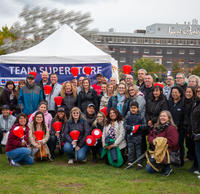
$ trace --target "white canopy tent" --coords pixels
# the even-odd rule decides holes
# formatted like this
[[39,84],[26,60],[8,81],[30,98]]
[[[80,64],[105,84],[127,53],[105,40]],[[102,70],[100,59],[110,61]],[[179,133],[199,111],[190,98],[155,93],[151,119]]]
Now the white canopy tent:
[[87,64],[104,63],[108,63],[112,64],[112,70],[113,74],[112,75],[118,79],[118,66],[117,61],[112,58],[112,57],[95,46],[73,30],[67,25],[63,25],[63,26],[37,45],[23,51],[18,52],[0,56],[0,64]]

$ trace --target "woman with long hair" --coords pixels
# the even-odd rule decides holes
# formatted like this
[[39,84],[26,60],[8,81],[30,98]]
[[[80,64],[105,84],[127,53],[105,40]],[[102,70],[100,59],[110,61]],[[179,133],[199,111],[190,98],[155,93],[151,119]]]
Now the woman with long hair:
[[34,118],[35,115],[38,111],[43,112],[45,120],[45,122],[50,130],[51,127],[52,117],[50,113],[49,113],[47,109],[48,109],[48,105],[46,101],[41,101],[38,107],[38,110],[34,112],[34,113],[30,115],[29,120],[29,124],[31,123]]
[[100,110],[105,107],[107,107],[109,99],[113,96],[114,92],[114,86],[110,83],[108,83],[106,89],[106,91],[102,96],[100,100],[100,109],[99,107]]
[[75,89],[73,84],[70,82],[64,82],[64,84],[62,86],[60,94],[63,98],[62,105],[65,109],[65,110],[67,117],[68,118],[69,118],[71,109],[77,105],[77,94],[76,89]]
[[[119,111],[115,108],[111,108],[108,113],[107,120],[103,129],[102,142],[102,144],[104,149],[112,150],[114,148],[118,147],[120,150],[123,157],[124,159],[125,153],[126,142],[125,137],[125,129],[124,129],[122,117]],[[111,145],[110,143],[112,139],[113,143]]]
[[[148,141],[150,145],[150,148],[154,150],[155,148],[155,143],[157,139],[157,137],[162,137],[166,138],[167,143],[168,147],[169,155],[170,153],[171,152],[176,151],[179,149],[178,140],[178,132],[175,124],[174,123],[171,113],[169,111],[163,110],[165,111],[161,111],[161,112],[156,123],[155,122],[154,128],[153,128],[148,136]],[[160,168],[162,169],[163,175],[168,176],[172,171],[170,163],[165,164],[165,162],[162,162]],[[147,172],[152,173],[156,172],[154,168],[148,163],[146,167]]]
[[18,103],[15,87],[15,85],[13,81],[9,80],[10,81],[7,81],[3,91],[0,97],[0,106],[5,105],[5,104],[9,105],[11,112],[12,110],[14,115],[17,109],[17,103]]
[[25,86],[25,80],[19,80],[18,85],[16,90],[16,94],[17,98],[18,99],[20,88],[23,88],[21,87]]
[[[86,137],[88,136],[90,132],[90,128],[87,122],[81,115],[81,110],[77,107],[73,107],[70,113],[70,117],[66,125],[64,133],[64,140],[63,140],[65,143],[64,148],[64,152],[68,155],[69,161],[68,159],[68,164],[73,164],[74,162],[74,150],[75,152],[75,153],[77,161],[82,161],[86,160],[86,155],[88,147],[85,142]],[[77,141],[73,139],[71,135],[69,133],[73,131],[79,131],[80,133],[80,134]]]
[[139,106],[139,110],[141,114],[142,117],[145,117],[145,113],[146,107],[145,108],[146,102],[144,96],[139,90],[138,86],[133,84],[128,87],[128,91],[130,103],[135,101],[137,102]]
[[106,112],[109,112],[111,108],[116,108],[120,113],[123,117],[125,117],[129,109],[129,102],[128,95],[127,91],[126,86],[124,83],[120,83],[118,86],[117,90],[117,94],[112,96],[109,100],[108,103],[108,111]]
[[[101,112],[98,112],[97,116],[95,120],[92,125],[92,129],[96,129],[96,128],[101,130],[103,133],[103,129],[105,125],[106,119],[105,114]],[[98,160],[98,155],[102,154],[101,153],[102,145],[102,138],[98,139],[98,140],[96,145],[91,147],[92,151],[93,162],[97,162]]]
[[[27,147],[29,147],[29,133],[28,120],[27,116],[24,114],[22,113],[18,115],[18,116],[15,123],[11,129],[9,134],[8,139],[6,146],[6,153],[8,158],[9,164],[9,165],[17,167],[21,165],[19,164],[33,164],[34,162],[33,158],[31,156],[31,150]],[[23,133],[24,133],[23,137],[19,136],[17,130],[19,130],[19,126],[23,128]]]
[[[45,120],[43,112],[39,111],[35,114],[33,121],[29,124],[30,129],[29,132],[29,138],[31,145],[31,146],[35,153],[36,151],[34,150],[40,151],[44,145],[44,148],[45,152],[49,159],[51,158],[51,157],[48,146],[47,147],[47,142],[49,138],[49,130],[47,124],[46,125]],[[35,132],[37,132],[38,131],[43,131],[43,135],[44,134],[41,140],[38,140]]]
[[[63,144],[62,146],[63,141],[64,131],[67,121],[67,118],[66,113],[64,107],[59,107],[57,110],[57,112],[53,120],[52,120],[50,133],[50,137],[47,143],[50,150],[51,156],[53,158],[55,158],[55,154],[54,152],[57,146],[59,149],[59,153],[62,154],[64,153],[63,148]],[[52,125],[56,122],[61,122],[62,124],[61,131],[59,133],[54,129],[54,125]]]
[[86,108],[87,108],[89,104],[94,104],[95,106],[95,110],[97,113],[99,105],[97,93],[95,90],[90,87],[91,83],[90,85],[90,80],[88,78],[84,78],[82,82],[82,90],[79,92],[78,97],[78,106],[84,114],[86,112]]

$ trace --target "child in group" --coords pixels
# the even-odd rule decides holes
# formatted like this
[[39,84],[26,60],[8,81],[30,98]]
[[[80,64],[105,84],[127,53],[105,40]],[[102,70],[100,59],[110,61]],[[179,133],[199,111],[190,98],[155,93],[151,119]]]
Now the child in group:
[[[139,106],[137,102],[135,101],[130,104],[130,114],[127,114],[126,118],[125,116],[124,127],[126,131],[127,142],[128,152],[128,165],[129,165],[134,162],[134,157],[136,154],[136,159],[140,157],[142,152],[142,133],[146,126],[145,123],[145,119],[143,118],[142,117],[139,111]],[[142,169],[142,162],[140,159],[137,164],[136,170]]]

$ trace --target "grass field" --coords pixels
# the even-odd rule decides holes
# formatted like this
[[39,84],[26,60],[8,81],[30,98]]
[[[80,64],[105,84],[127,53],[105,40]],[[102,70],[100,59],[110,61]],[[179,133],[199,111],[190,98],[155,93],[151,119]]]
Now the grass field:
[[102,161],[96,164],[89,160],[86,164],[81,164],[67,165],[67,156],[60,156],[56,158],[54,162],[45,161],[37,162],[33,166],[12,167],[8,165],[5,153],[4,154],[0,156],[0,193],[71,193],[82,193],[86,194],[91,193],[111,193],[115,194],[126,193],[200,193],[200,180],[194,175],[188,171],[192,162],[186,163],[184,167],[174,169],[174,173],[167,177],[165,177],[159,174],[148,174],[144,169],[137,171],[133,168],[128,170],[124,170],[124,166],[120,168],[115,168],[107,165]]

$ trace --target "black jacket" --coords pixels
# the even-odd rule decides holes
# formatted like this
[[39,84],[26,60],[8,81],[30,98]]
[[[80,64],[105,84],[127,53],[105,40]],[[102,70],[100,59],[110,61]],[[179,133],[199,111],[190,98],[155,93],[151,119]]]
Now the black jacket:
[[92,125],[96,118],[96,114],[92,115],[88,115],[86,111],[86,113],[85,116],[88,124],[90,127],[91,129],[92,127]]
[[163,96],[165,95],[160,95],[159,99],[157,100],[154,99],[153,95],[150,95],[149,99],[147,99],[146,104],[146,121],[148,122],[150,119],[154,125],[157,121],[159,115],[161,111],[166,110],[168,110],[168,105],[165,97]]
[[149,94],[150,96],[153,92],[153,87],[154,89],[153,85],[151,88],[146,88],[145,84],[143,84],[139,89],[144,95],[145,96],[145,100],[146,100],[149,98]]
[[13,99],[11,101],[10,99],[10,95],[11,93],[8,88],[5,87],[0,97],[0,106],[5,105],[9,105],[11,111],[16,110],[17,108],[18,102],[16,94],[16,92],[13,93],[15,94]]
[[66,125],[64,132],[64,142],[66,142],[66,141],[70,143],[73,141],[70,135],[70,132],[74,130],[76,130],[80,131],[80,133],[77,144],[80,148],[84,146],[85,144],[85,140],[87,136],[88,136],[90,132],[90,128],[86,120],[83,120],[81,117],[76,124],[74,121],[75,120],[69,120]]
[[[44,90],[44,86],[42,80],[36,84],[39,86],[40,86],[41,90],[42,89],[43,98],[45,101],[46,97]],[[45,85],[50,85],[52,83],[48,80],[47,84]]]
[[89,89],[88,93],[84,93],[86,92],[83,90],[80,91],[78,95],[78,106],[84,114],[85,112],[86,114],[86,109],[88,105],[92,103],[93,104],[95,105],[95,109],[97,113],[99,104],[98,100],[98,97],[96,91],[93,89]]
[[67,93],[63,99],[62,104],[62,105],[65,109],[65,110],[67,117],[68,118],[69,118],[71,109],[76,106],[77,106],[77,97],[74,97],[73,94],[69,94],[68,96]]
[[146,129],[146,125],[144,117],[143,119],[140,113],[134,114],[131,113],[125,117],[124,123],[124,127],[126,131],[126,134],[130,134],[132,131],[132,127],[136,125],[140,125],[139,129],[137,131],[134,135],[139,135],[144,133],[142,132]]
[[174,102],[171,98],[168,102],[168,104],[169,110],[172,115],[173,120],[176,125],[179,132],[182,131],[183,131],[183,127],[184,111],[184,100],[182,99],[180,100],[176,103],[174,103]]
[[196,134],[200,134],[200,99],[198,98],[197,98],[194,105],[192,109],[191,118],[192,132]]

